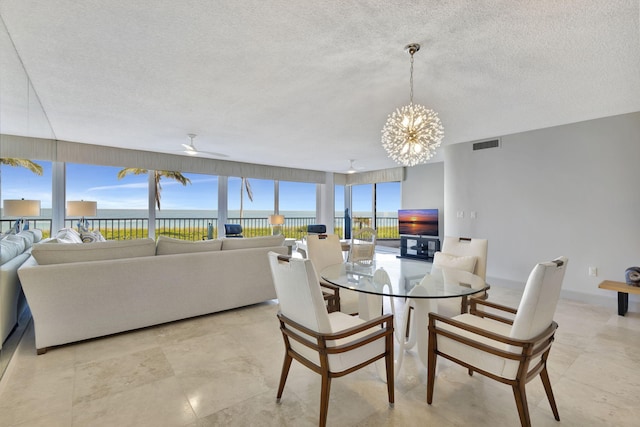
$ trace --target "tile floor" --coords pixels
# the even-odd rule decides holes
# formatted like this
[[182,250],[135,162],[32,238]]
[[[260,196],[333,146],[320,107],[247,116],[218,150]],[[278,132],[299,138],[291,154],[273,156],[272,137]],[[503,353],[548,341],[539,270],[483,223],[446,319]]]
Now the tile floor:
[[[105,426],[317,426],[320,384],[318,376],[294,362],[281,404],[276,404],[275,397],[283,353],[283,346],[276,319],[277,302],[267,303],[56,348],[41,356],[35,355],[33,329],[29,327],[6,374],[0,383],[0,426],[10,427]],[[555,315],[560,326],[550,357],[550,375],[561,417],[560,424],[554,420],[539,379],[534,379],[527,387],[533,426],[640,426],[640,313],[629,313],[626,318],[617,316],[614,309],[562,300]],[[407,353],[402,369],[396,380],[396,403],[393,409],[388,408],[385,386],[372,366],[332,382],[328,420],[330,426],[459,426],[472,424],[482,426],[519,426],[516,408],[510,388],[477,375],[469,377],[464,368],[440,361],[433,405],[426,405],[426,375],[413,350]],[[513,305],[520,299],[517,291],[492,287],[490,299]]]

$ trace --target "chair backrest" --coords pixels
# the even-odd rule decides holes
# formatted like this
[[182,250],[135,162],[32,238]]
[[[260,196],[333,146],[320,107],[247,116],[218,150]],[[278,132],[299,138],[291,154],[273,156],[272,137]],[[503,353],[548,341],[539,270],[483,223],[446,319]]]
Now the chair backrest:
[[243,232],[242,227],[240,224],[224,224],[225,232],[225,236],[228,237],[241,237]]
[[312,235],[315,234],[325,234],[326,232],[326,225],[322,224],[309,224],[311,225],[307,225],[307,233]]
[[273,280],[280,307],[280,312],[288,318],[314,331],[321,333],[331,333],[331,328],[324,300],[313,264],[309,259],[291,258],[271,251],[268,256]]
[[487,239],[468,238],[445,236],[441,250],[442,254],[443,253],[460,257],[465,256],[472,256],[476,257],[475,267],[473,273],[481,277],[486,281],[486,268],[488,243]]
[[367,263],[373,260],[375,252],[375,247],[377,236],[377,232],[373,228],[365,227],[354,232],[350,245],[349,261],[360,263]]
[[560,257],[552,261],[540,263],[535,266],[529,276],[515,317],[510,336],[519,339],[530,339],[541,333],[552,323],[568,261],[567,257]]
[[315,235],[311,235],[307,236],[307,257],[311,260],[316,271],[318,273],[326,267],[333,264],[338,264],[344,262],[342,251],[342,247],[338,236],[334,234],[330,234],[325,236]]

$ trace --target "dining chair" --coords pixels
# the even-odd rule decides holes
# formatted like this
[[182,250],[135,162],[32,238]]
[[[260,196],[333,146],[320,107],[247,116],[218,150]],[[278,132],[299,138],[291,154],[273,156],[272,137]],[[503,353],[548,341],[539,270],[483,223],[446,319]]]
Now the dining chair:
[[327,303],[327,308],[329,312],[338,311],[349,314],[357,314],[359,310],[359,297],[357,292],[345,289],[341,289],[337,286],[323,280],[318,274],[327,266],[344,262],[342,247],[338,236],[334,234],[327,235],[307,235],[307,255],[313,264],[316,272],[318,275],[317,279],[324,290]]
[[[433,263],[433,269],[450,268],[458,269],[470,272],[480,277],[486,281],[486,270],[488,241],[485,239],[445,236],[441,250],[435,253]],[[468,297],[462,297],[460,298],[448,298],[438,302],[438,313],[450,316],[467,312],[468,308]],[[488,297],[486,290],[481,293],[474,295],[474,297],[484,299]]]
[[320,417],[319,426],[326,426],[331,380],[348,374],[381,359],[385,359],[387,390],[389,406],[394,407],[393,315],[379,316],[368,321],[339,312],[328,313],[325,307],[322,293],[313,264],[310,260],[289,257],[270,251],[269,262],[279,304],[278,317],[285,347],[285,355],[277,395],[277,402],[280,402],[291,364],[294,359],[311,370],[321,375]]
[[530,426],[531,422],[526,398],[525,385],[539,374],[555,419],[560,421],[547,370],[547,362],[557,325],[553,319],[568,261],[564,256],[551,261],[537,264],[529,275],[522,298],[517,309],[475,298],[471,298],[471,312],[451,317],[429,312],[428,341],[427,397],[427,403],[431,404],[433,400],[437,357],[441,356],[467,368],[470,376],[476,372],[512,387],[520,420],[522,426]]
[[365,227],[354,232],[351,239],[349,255],[349,262],[351,262],[363,265],[368,265],[372,263],[374,258],[377,233],[373,228]]

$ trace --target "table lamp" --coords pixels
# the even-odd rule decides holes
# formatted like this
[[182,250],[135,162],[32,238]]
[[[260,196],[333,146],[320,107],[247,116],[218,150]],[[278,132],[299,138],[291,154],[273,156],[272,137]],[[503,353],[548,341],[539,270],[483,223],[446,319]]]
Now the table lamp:
[[282,227],[285,222],[285,219],[283,215],[269,215],[269,223],[271,224],[272,228],[272,234],[274,235],[278,235],[282,234]]
[[[19,233],[21,224],[24,222],[24,217],[35,217],[40,216],[41,202],[38,200],[32,200],[18,199],[14,200],[6,199],[3,203],[3,215],[15,217],[19,217],[12,228],[6,234]],[[28,229],[28,222],[25,228]]]
[[78,216],[82,218],[78,223],[78,231],[88,231],[88,223],[85,218],[87,216],[96,216],[97,212],[97,201],[67,201],[67,217],[74,217]]

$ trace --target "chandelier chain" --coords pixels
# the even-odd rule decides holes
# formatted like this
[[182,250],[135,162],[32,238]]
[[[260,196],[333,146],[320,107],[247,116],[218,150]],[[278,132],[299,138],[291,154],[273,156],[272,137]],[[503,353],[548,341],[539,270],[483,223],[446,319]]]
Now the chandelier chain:
[[413,52],[411,52],[410,63],[410,103],[413,104],[413,73],[414,61]]

